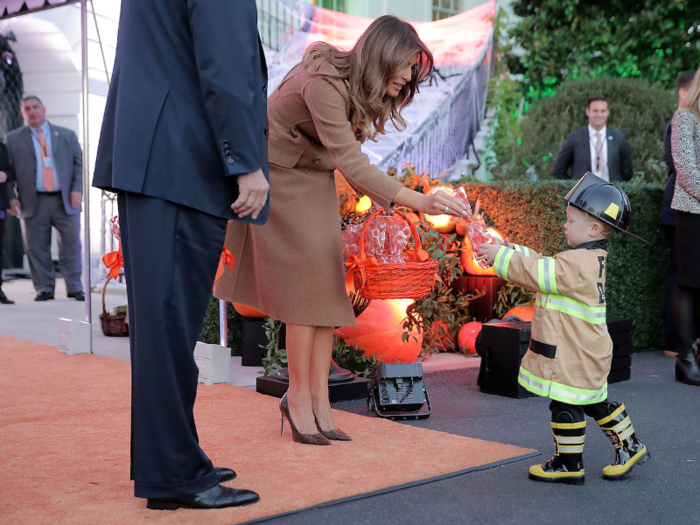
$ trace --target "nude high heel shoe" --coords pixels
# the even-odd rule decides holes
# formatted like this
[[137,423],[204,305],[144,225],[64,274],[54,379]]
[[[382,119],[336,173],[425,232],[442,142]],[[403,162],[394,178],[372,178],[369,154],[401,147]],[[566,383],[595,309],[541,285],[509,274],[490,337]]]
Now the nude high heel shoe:
[[285,393],[280,401],[279,406],[282,417],[281,421],[282,425],[281,430],[281,435],[283,435],[284,429],[284,418],[286,417],[291,427],[292,431],[293,441],[298,443],[316,445],[331,445],[332,443],[321,434],[323,433],[307,434],[303,434],[299,432],[291,418],[287,398]]

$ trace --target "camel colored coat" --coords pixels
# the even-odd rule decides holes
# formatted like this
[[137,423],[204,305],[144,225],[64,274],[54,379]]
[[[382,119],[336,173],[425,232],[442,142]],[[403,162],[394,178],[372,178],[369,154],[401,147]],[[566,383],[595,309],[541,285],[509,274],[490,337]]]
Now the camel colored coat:
[[338,168],[356,190],[371,197],[379,206],[388,208],[402,185],[370,163],[352,129],[350,122],[350,99],[345,81],[322,75],[337,75],[335,68],[325,60],[319,62],[318,72],[312,73],[299,64],[292,69],[268,100],[270,184],[270,214],[268,222],[261,226],[238,222],[229,222],[225,245],[235,256],[233,272],[226,271],[216,285],[215,294],[218,298],[251,306],[270,316],[288,323],[316,326],[355,326],[355,317],[345,289],[343,260],[341,252],[341,227],[333,171]]

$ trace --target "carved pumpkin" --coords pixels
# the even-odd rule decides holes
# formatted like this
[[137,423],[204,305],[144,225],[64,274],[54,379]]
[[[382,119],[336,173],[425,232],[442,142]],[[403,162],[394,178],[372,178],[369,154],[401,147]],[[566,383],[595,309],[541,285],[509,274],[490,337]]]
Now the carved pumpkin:
[[475,343],[482,327],[482,323],[474,321],[461,326],[458,336],[459,348],[464,354],[476,354]]
[[363,213],[369,210],[372,206],[372,202],[369,196],[364,195],[360,198],[355,207],[355,211],[358,213]]
[[[431,223],[436,231],[447,234],[451,233],[454,231],[457,218],[447,214],[432,216],[434,215],[422,214],[423,220]],[[435,186],[428,189],[425,194],[428,195],[432,195],[440,191],[442,191],[451,195],[455,195],[455,190],[448,186]]]
[[[484,269],[478,263],[472,249],[468,236],[465,237],[461,254],[461,260],[463,267],[467,274],[481,276],[496,276],[495,270],[491,267]],[[488,226],[487,230],[490,234],[502,240],[503,238],[501,234],[494,228]]]
[[528,322],[532,321],[532,319],[534,312],[534,305],[520,305],[522,306],[517,306],[509,310],[503,317],[504,318],[511,316],[515,316],[519,318],[523,321]]
[[380,361],[391,363],[401,362],[408,363],[414,362],[421,350],[423,336],[415,330],[406,342],[402,342],[403,327],[402,322],[406,315],[406,308],[414,301],[403,299],[393,299],[389,300],[372,300],[368,307],[357,319],[356,327],[340,327],[335,332],[336,336],[343,337],[348,345],[357,345],[368,356],[373,355]]
[[241,316],[249,318],[265,318],[270,317],[265,314],[261,312],[256,309],[249,306],[237,303],[232,303],[233,306],[236,312],[240,314]]

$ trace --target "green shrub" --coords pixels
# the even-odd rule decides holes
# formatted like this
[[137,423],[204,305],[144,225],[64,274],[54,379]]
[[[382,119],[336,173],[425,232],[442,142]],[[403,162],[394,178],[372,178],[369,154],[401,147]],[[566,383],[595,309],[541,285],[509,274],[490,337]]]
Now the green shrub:
[[[219,344],[220,340],[219,313],[219,300],[212,295],[208,307],[200,334],[199,341],[209,344]],[[242,327],[242,318],[234,309],[231,303],[227,303],[228,333],[228,346],[231,350],[234,356],[241,355]]]
[[546,98],[531,106],[527,114],[520,121],[520,143],[511,147],[503,148],[499,166],[492,169],[493,176],[509,179],[540,180],[552,178],[552,168],[560,148],[568,134],[587,125],[588,121],[585,112],[588,98],[594,95],[603,95],[610,100],[610,115],[608,125],[625,133],[631,150],[635,179],[640,182],[665,183],[667,176],[663,147],[663,133],[676,108],[675,94],[651,86],[639,80],[631,79],[596,79],[585,81],[578,80],[564,83],[554,96]]
[[[621,183],[620,187],[627,193],[632,207],[632,221],[629,231],[652,243],[647,245],[626,234],[618,233],[608,246],[607,293],[608,316],[630,318],[634,321],[633,344],[638,347],[649,347],[662,343],[662,319],[665,279],[667,270],[668,256],[659,226],[664,186]],[[532,183],[510,181],[499,184],[465,185],[471,203],[480,198],[482,208],[501,233],[515,243],[526,245],[545,255],[552,255],[567,248],[563,227],[566,203],[562,198],[573,185],[573,181],[549,181]]]

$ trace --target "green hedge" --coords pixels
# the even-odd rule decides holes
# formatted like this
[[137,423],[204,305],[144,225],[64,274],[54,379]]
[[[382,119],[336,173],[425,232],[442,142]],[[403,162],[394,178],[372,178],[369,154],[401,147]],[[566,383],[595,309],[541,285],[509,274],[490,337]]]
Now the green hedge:
[[[219,321],[219,300],[212,295],[209,303],[208,308],[199,337],[199,341],[210,344],[219,344],[220,340]],[[228,319],[228,347],[231,348],[232,355],[241,355],[242,325],[242,318],[234,309],[231,303],[228,303],[227,315]]]
[[[662,343],[662,317],[665,282],[669,255],[659,226],[664,187],[621,182],[620,187],[627,193],[632,207],[632,221],[629,231],[652,243],[647,245],[628,235],[619,233],[610,242],[607,275],[608,316],[630,318],[634,321],[633,344],[638,347],[648,348]],[[566,203],[562,198],[573,185],[574,181],[549,181],[530,183],[512,181],[488,185],[465,185],[471,202],[480,199],[482,209],[500,232],[514,242],[526,245],[547,256],[567,249],[563,227]]]

